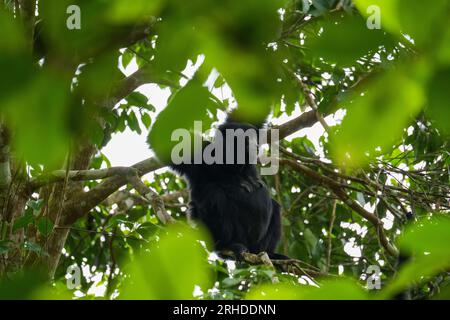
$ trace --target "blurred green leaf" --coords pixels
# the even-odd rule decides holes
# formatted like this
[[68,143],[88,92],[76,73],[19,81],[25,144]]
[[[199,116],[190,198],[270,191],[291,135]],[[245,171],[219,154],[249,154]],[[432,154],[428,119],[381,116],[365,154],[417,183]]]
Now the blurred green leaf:
[[125,50],[121,57],[122,57],[122,66],[123,68],[127,68],[127,67],[134,57],[134,53],[129,50]]
[[362,15],[367,16],[374,14],[372,10],[367,10],[372,6],[376,6],[380,10],[382,26],[387,30],[395,34],[399,34],[401,29],[398,15],[399,7],[399,0],[353,0],[354,4],[358,8]]
[[382,45],[392,48],[395,43],[392,38],[385,34],[383,30],[377,29],[371,30],[367,28],[365,20],[359,16],[347,16],[342,17],[340,14],[331,16],[325,18],[325,22],[321,25],[323,32],[320,36],[311,38],[307,43],[311,49],[312,53],[317,56],[325,58],[328,61],[338,63],[342,65],[351,65],[355,64],[357,59],[362,57],[371,52],[375,52]]
[[426,110],[426,113],[436,122],[437,126],[446,132],[450,134],[450,108],[449,104],[450,98],[450,68],[438,70],[433,76],[428,85],[428,102]]
[[11,241],[8,241],[2,240],[0,242],[0,255],[7,253],[10,249],[9,244]]
[[26,210],[24,215],[15,221],[13,227],[13,232],[14,232],[22,228],[28,227],[27,226],[31,223],[32,223],[34,219],[33,211],[32,209],[30,210]]
[[450,27],[446,27],[448,28],[445,28],[442,34],[442,40],[440,44],[439,43],[437,58],[438,56],[439,62],[440,62],[446,65],[450,65]]
[[450,219],[446,217],[434,217],[430,219],[424,219],[418,222],[413,226],[406,230],[399,240],[399,244],[401,248],[411,253],[422,254],[425,252],[442,256],[447,256],[448,263],[450,260],[450,251],[449,247],[450,241]]
[[202,130],[208,130],[212,121],[207,115],[208,108],[212,105],[209,99],[209,90],[195,79],[189,82],[186,86],[181,89],[172,97],[167,106],[158,116],[148,136],[148,141],[155,153],[164,161],[170,159],[172,147],[179,142],[172,142],[172,133],[178,129],[185,129],[191,132],[194,128],[194,121],[202,121]]
[[25,241],[23,245],[24,249],[27,250],[31,251],[39,255],[43,255],[47,256],[48,254],[40,245],[34,242],[30,241]]
[[0,100],[24,88],[32,78],[34,71],[32,65],[31,58],[27,53],[27,44],[24,31],[22,25],[17,20],[13,19],[13,16],[5,11],[0,11],[0,71]]
[[448,25],[448,12],[447,8],[448,2],[447,0],[435,0],[431,3],[426,3],[420,0],[398,0],[398,18],[402,27],[402,31],[410,35],[414,40],[417,45],[422,46],[429,44],[435,41],[434,37],[441,33],[441,28]]
[[180,225],[174,225],[168,228],[168,234],[163,235],[158,243],[149,247],[140,254],[131,264],[129,268],[130,272],[130,277],[126,282],[121,293],[120,298],[125,299],[192,299],[195,285],[206,290],[211,284],[210,271],[207,261],[205,251],[198,242],[198,240],[208,241],[205,233]]
[[413,254],[409,262],[402,268],[394,279],[381,294],[383,298],[388,298],[414,284],[420,283],[428,277],[433,275],[450,267],[450,251],[448,245],[450,242],[450,219],[447,217],[435,217],[431,218],[425,218],[417,222],[406,230],[399,240],[399,247],[409,254]]
[[262,286],[252,289],[245,299],[254,300],[284,300],[349,300],[364,300],[368,299],[367,293],[353,280],[349,279],[339,279],[337,280],[326,280],[322,281],[319,288],[308,285],[289,285],[285,284],[269,285]]
[[24,299],[32,299],[33,292],[42,286],[46,286],[46,278],[43,272],[39,270],[22,270],[22,271],[15,273],[8,277],[2,277],[0,280],[0,300],[4,300],[9,299],[13,300]]
[[107,19],[115,23],[121,23],[134,22],[146,19],[148,19],[153,16],[157,16],[165,0],[133,0],[132,2],[125,0],[113,0],[110,5],[106,13]]
[[16,95],[5,104],[5,108],[7,113],[7,120],[9,124],[15,131],[16,135],[14,141],[18,154],[31,164],[43,164],[52,167],[60,165],[64,159],[69,145],[68,118],[68,88],[69,84],[63,79],[51,74],[42,73],[39,77],[34,80],[20,95]]
[[445,7],[447,4],[447,0],[438,0],[431,3],[426,3],[420,0],[354,0],[355,4],[362,14],[367,16],[373,13],[366,10],[371,6],[377,6],[380,10],[382,25],[389,31],[398,35],[405,33],[411,36],[418,45],[423,46],[435,40],[430,35],[443,26],[448,18],[445,16],[446,12]]
[[347,106],[347,114],[342,122],[342,126],[334,138],[332,145],[332,152],[339,163],[355,166],[360,166],[368,159],[364,153],[369,152],[373,155],[376,147],[389,148],[395,141],[401,137],[403,130],[424,105],[425,98],[422,86],[411,74],[399,69],[390,71],[373,80],[365,89],[363,93],[359,92],[353,94],[347,101],[343,102]]
[[138,92],[135,91],[128,95],[126,99],[128,103],[129,106],[133,106],[137,107],[146,108],[146,107],[148,103],[148,98],[144,95],[142,93]]

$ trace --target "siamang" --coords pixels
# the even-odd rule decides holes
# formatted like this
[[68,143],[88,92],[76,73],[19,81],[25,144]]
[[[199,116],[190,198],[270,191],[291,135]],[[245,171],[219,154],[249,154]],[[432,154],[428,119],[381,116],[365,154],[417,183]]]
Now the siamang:
[[[246,252],[255,253],[265,252],[273,259],[288,259],[285,255],[274,253],[281,236],[281,225],[280,206],[270,195],[267,188],[261,179],[256,166],[256,161],[251,161],[250,149],[258,144],[257,139],[252,139],[244,133],[250,129],[257,131],[264,125],[254,125],[237,122],[229,118],[217,129],[214,141],[204,143],[201,151],[203,152],[207,146],[216,141],[217,134],[221,134],[223,138],[222,160],[208,165],[203,160],[201,164],[183,163],[177,165],[173,163],[169,164],[172,169],[182,175],[187,179],[190,189],[189,215],[192,219],[202,222],[211,232],[216,250],[220,252],[227,251],[232,251],[238,260],[242,259],[242,253]],[[238,161],[240,149],[237,151],[238,139],[245,139],[244,161]],[[233,151],[233,161],[227,161],[227,155]],[[227,131],[235,132],[232,137],[227,136]]]

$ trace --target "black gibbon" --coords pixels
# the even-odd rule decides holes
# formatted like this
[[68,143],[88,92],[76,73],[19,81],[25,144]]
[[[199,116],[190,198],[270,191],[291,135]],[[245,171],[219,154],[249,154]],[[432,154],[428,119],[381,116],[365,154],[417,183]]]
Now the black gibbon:
[[[233,252],[237,259],[242,259],[242,252],[258,253],[265,252],[273,259],[287,259],[288,257],[275,253],[276,248],[281,236],[281,225],[280,206],[271,196],[268,189],[262,181],[258,172],[255,161],[251,161],[249,152],[252,142],[256,147],[257,141],[238,136],[249,129],[258,130],[262,125],[257,126],[236,122],[228,118],[217,130],[216,135],[221,134],[223,138],[223,164],[218,163],[208,164],[204,163],[198,164],[168,164],[172,169],[186,178],[190,189],[190,203],[189,214],[192,219],[200,221],[209,229],[214,241],[215,249],[219,251],[229,250]],[[236,162],[239,152],[236,148],[238,139],[245,139],[245,161]],[[230,152],[229,146],[232,139],[234,139],[233,163],[226,163],[226,155]],[[227,137],[226,130],[233,130],[236,134],[231,138]],[[201,149],[202,153],[208,145],[215,142],[206,142]]]

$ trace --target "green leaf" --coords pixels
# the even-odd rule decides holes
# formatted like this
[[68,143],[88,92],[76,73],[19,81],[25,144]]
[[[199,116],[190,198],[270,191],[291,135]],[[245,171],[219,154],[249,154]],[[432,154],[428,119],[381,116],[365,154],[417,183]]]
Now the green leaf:
[[420,82],[414,78],[414,76],[399,69],[390,71],[373,80],[365,89],[363,93],[357,92],[348,98],[343,104],[348,106],[346,115],[339,130],[330,144],[335,158],[340,164],[355,166],[363,165],[367,160],[366,152],[373,156],[376,148],[381,147],[382,149],[389,148],[402,136],[403,130],[424,105],[425,99],[423,89]]
[[224,278],[226,279],[222,280],[222,285],[225,287],[233,287],[239,284],[242,280],[241,278]]
[[34,221],[34,219],[33,210],[30,208],[26,210],[24,215],[15,221],[14,225],[13,226],[13,232],[14,232],[22,228],[25,228]]
[[399,0],[353,0],[354,4],[359,10],[362,15],[367,17],[373,14],[373,11],[367,9],[370,7],[375,5],[379,8],[381,16],[381,23],[384,28],[394,34],[400,34],[401,26],[399,20]]
[[426,4],[421,0],[398,0],[398,18],[402,27],[402,31],[410,35],[418,46],[424,46],[427,44],[434,44],[435,40],[434,36],[437,36],[436,29],[441,29],[443,25],[448,25],[448,0],[434,0],[432,3]]
[[400,271],[396,277],[386,288],[382,293],[382,298],[389,298],[414,283],[422,283],[427,277],[432,276],[450,267],[450,252],[448,245],[450,242],[450,218],[439,216],[431,218],[424,218],[408,228],[400,238],[398,242],[401,250],[414,256]]
[[35,211],[39,211],[41,209],[44,202],[44,200],[42,199],[37,199],[39,200],[35,200],[29,201],[27,202],[27,206],[28,206],[34,210]]
[[392,298],[396,294],[407,288],[409,286],[415,283],[422,283],[427,277],[432,276],[450,267],[450,261],[445,257],[438,255],[431,255],[427,256],[421,256],[406,264],[398,273],[392,282],[381,292],[380,297],[382,299]]
[[177,92],[171,99],[168,105],[158,116],[148,136],[148,141],[158,157],[164,161],[168,161],[171,157],[171,150],[178,142],[172,142],[172,133],[177,129],[181,130],[183,129],[192,132],[194,128],[194,121],[201,121],[203,130],[208,130],[212,122],[206,113],[211,104],[209,98],[209,92],[198,80],[193,79],[184,87]]
[[43,217],[38,220],[37,225],[39,231],[43,236],[47,237],[53,230],[54,224],[50,219],[46,217]]
[[434,217],[431,219],[422,219],[413,226],[407,229],[403,235],[399,238],[399,246],[404,250],[406,250],[411,253],[422,254],[426,252],[443,256],[447,256],[447,258],[450,262],[450,252],[449,248],[450,240],[450,219],[446,217]]
[[353,0],[362,15],[368,16],[374,13],[371,11],[368,12],[368,8],[375,5],[379,8],[381,17],[381,22],[384,28],[392,33],[401,36],[402,32],[410,35],[418,45],[423,46],[431,41],[434,41],[433,34],[441,25],[446,23],[446,11],[445,7],[447,4],[447,0],[437,0],[432,3],[427,4],[420,0]]
[[27,88],[6,103],[3,110],[6,114],[6,118],[9,126],[14,128],[15,135],[14,146],[17,150],[18,154],[31,164],[42,164],[47,165],[53,168],[61,165],[67,152],[70,139],[67,122],[68,118],[69,103],[67,94],[70,84],[67,79],[62,78],[58,75],[46,73],[42,73],[30,83]]
[[321,282],[319,288],[308,285],[290,285],[286,284],[268,285],[259,286],[251,290],[245,299],[254,300],[291,300],[295,299],[304,300],[364,300],[369,298],[364,291],[354,280],[348,279],[339,279],[337,280],[326,280]]
[[139,122],[134,111],[131,111],[128,116],[127,121],[128,124],[131,130],[136,132],[139,134],[143,133],[142,132]]
[[139,107],[146,108],[148,103],[148,99],[144,94],[134,91],[136,92],[132,92],[126,99],[128,103],[129,106],[134,106]]
[[0,242],[0,255],[7,253],[10,249],[9,245],[8,245],[10,241],[7,241],[3,240],[1,241]]
[[106,12],[106,16],[108,20],[114,23],[135,23],[140,20],[144,21],[146,19],[151,16],[157,16],[161,7],[165,1],[161,0],[133,0],[132,2],[125,0],[112,0],[108,5]]
[[428,88],[428,102],[427,107],[425,111],[436,123],[437,127],[450,134],[450,110],[449,106],[450,96],[450,68],[446,68],[437,71],[432,78],[429,83]]
[[392,48],[395,43],[391,37],[387,36],[381,29],[369,29],[366,25],[366,21],[359,16],[345,16],[343,19],[340,14],[326,18],[322,26],[324,31],[320,36],[313,37],[307,42],[313,54],[326,60],[333,63],[338,63],[342,65],[351,65],[355,64],[357,59],[367,55],[369,52],[377,50],[379,46],[386,45]]
[[122,55],[122,64],[123,68],[127,68],[127,67],[134,57],[134,53],[133,53],[129,50],[125,50],[125,51]]
[[24,249],[27,250],[37,253],[39,255],[48,255],[39,244],[30,241],[26,241],[23,245]]
[[22,93],[23,88],[27,86],[29,82],[33,77],[33,67],[31,59],[27,52],[27,42],[24,30],[19,20],[20,19],[14,19],[13,14],[5,11],[7,10],[0,10],[0,38],[2,39],[0,42],[0,70],[2,70],[0,77],[0,100],[6,97],[12,96],[15,93]]
[[152,120],[149,114],[147,113],[143,113],[141,116],[141,120],[143,124],[144,124],[146,128],[150,128],[152,121]]
[[145,250],[133,261],[129,267],[130,277],[127,279],[121,292],[120,298],[125,299],[192,299],[194,287],[197,285],[206,290],[212,285],[211,280],[211,270],[207,262],[205,251],[198,242],[198,240],[209,240],[205,233],[182,225],[174,225],[169,228],[168,233],[163,235],[158,243],[149,247]]
[[103,143],[104,139],[104,132],[102,127],[96,122],[94,122],[91,126],[91,130],[89,131],[90,137],[92,142],[99,147],[101,147]]
[[304,237],[306,241],[307,246],[310,252],[314,252],[313,251],[316,247],[318,240],[317,238],[312,231],[308,228],[307,227],[304,231]]

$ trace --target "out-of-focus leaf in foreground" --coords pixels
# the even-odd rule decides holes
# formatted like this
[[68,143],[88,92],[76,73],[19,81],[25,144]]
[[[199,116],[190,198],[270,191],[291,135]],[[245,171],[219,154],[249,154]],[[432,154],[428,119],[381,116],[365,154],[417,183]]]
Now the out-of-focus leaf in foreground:
[[8,278],[5,277],[0,280],[0,299],[4,300],[13,299],[28,299],[32,300],[39,299],[71,299],[72,295],[68,289],[61,283],[57,283],[54,285],[49,284],[45,275],[40,269],[28,269],[12,275]]
[[205,289],[211,287],[211,271],[207,261],[207,253],[201,245],[198,240],[209,242],[206,233],[181,225],[174,225],[168,228],[168,233],[162,236],[158,243],[149,247],[141,252],[139,256],[131,263],[129,267],[130,277],[127,279],[121,292],[120,298],[125,299],[192,299],[195,286]]
[[184,87],[177,92],[171,99],[168,105],[158,116],[148,136],[148,141],[152,148],[161,160],[166,161],[170,158],[172,148],[179,141],[172,141],[172,135],[175,130],[180,129],[185,129],[191,132],[194,128],[194,121],[202,121],[202,129],[208,130],[212,120],[208,117],[207,112],[208,107],[214,107],[213,103],[209,100],[210,94],[208,89],[201,84],[197,79],[193,79]]
[[363,92],[358,92],[354,94],[345,102],[348,106],[346,115],[332,145],[332,150],[335,158],[339,163],[352,166],[361,166],[368,160],[365,153],[369,152],[372,156],[377,147],[388,148],[401,136],[404,128],[423,107],[425,100],[425,96],[421,85],[415,77],[401,69],[397,69],[388,72],[372,80]]
[[23,88],[32,77],[33,73],[31,61],[30,57],[28,55],[25,34],[21,25],[9,15],[6,12],[0,11],[0,71],[0,99],[7,97]]
[[107,17],[113,22],[118,22],[122,23],[139,21],[140,19],[151,16],[151,15],[156,16],[158,13],[162,5],[166,1],[162,0],[135,0],[131,1],[123,0],[113,0],[111,5],[107,11]]
[[61,79],[56,75],[48,73],[43,73],[38,77],[36,77],[20,95],[15,95],[10,99],[4,105],[9,125],[14,128],[16,136],[14,142],[19,155],[31,164],[42,164],[52,166],[60,165],[63,160],[68,148],[69,143],[68,120],[68,112],[69,100],[67,95],[68,83]]
[[438,71],[435,73],[428,86],[428,100],[427,107],[426,111],[429,116],[435,120],[437,126],[448,133],[450,133],[450,68],[446,68]]
[[320,37],[313,37],[309,43],[312,53],[329,61],[338,63],[342,65],[350,65],[355,64],[356,60],[383,45],[393,46],[394,42],[392,38],[385,34],[384,30],[376,29],[368,30],[365,20],[359,16],[346,16],[343,18],[337,15],[333,15],[328,17],[321,26],[323,27],[323,32]]
[[425,2],[421,0],[354,0],[355,5],[363,15],[369,16],[373,14],[373,8],[378,7],[382,26],[387,30],[394,34],[401,35],[402,33],[407,34],[421,47],[435,40],[430,35],[441,26],[445,26],[446,14],[445,6],[447,5],[447,0],[438,0],[431,2]]
[[399,240],[399,246],[406,254],[412,254],[412,258],[400,271],[395,278],[382,293],[384,298],[390,297],[404,289],[409,285],[422,282],[426,277],[434,275],[450,266],[450,251],[449,247],[450,239],[450,220],[446,217],[435,217],[430,219],[424,218],[406,230]]
[[314,286],[300,285],[289,285],[285,284],[269,285],[265,285],[255,288],[245,297],[250,300],[260,299],[269,300],[273,299],[276,300],[328,300],[364,300],[369,298],[363,288],[354,281],[350,279],[343,279],[331,280],[325,280],[320,283],[320,288]]
[[450,219],[443,217],[434,217],[436,218],[421,220],[413,227],[409,228],[399,240],[399,244],[402,249],[406,250],[410,253],[419,254],[426,252],[431,254],[438,255],[445,257],[450,261],[450,250],[449,246],[450,242]]
[[375,6],[380,9],[381,19],[382,26],[387,30],[395,34],[399,33],[401,28],[400,23],[398,20],[398,0],[354,0],[353,2],[362,14],[367,16],[373,14],[373,10],[370,10],[371,6]]

